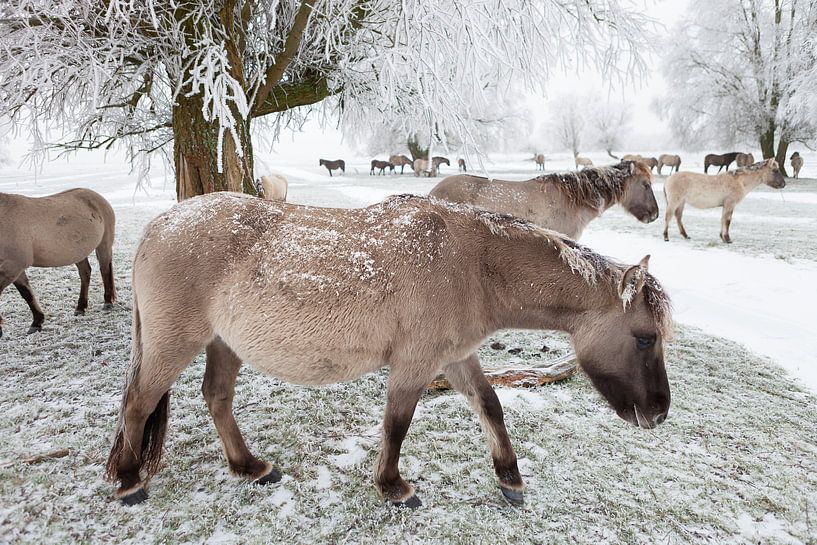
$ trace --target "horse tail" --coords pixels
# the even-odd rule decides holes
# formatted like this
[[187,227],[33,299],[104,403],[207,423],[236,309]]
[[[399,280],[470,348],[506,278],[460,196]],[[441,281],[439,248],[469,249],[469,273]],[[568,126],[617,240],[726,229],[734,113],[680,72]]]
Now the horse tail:
[[117,299],[117,292],[114,279],[113,268],[113,260],[111,259],[106,268],[106,275],[105,275],[109,282],[109,287],[111,298],[111,302],[115,302]]
[[[112,447],[106,465],[106,478],[112,481],[117,479],[119,462],[125,449],[133,449],[134,445],[126,444],[125,429],[125,411],[127,402],[141,370],[143,351],[140,315],[136,296],[134,292],[133,311],[132,340],[132,350],[131,361],[125,383],[117,428]],[[169,390],[162,395],[153,412],[146,419],[140,451],[141,466],[146,471],[146,480],[158,472],[167,427],[169,412]]]

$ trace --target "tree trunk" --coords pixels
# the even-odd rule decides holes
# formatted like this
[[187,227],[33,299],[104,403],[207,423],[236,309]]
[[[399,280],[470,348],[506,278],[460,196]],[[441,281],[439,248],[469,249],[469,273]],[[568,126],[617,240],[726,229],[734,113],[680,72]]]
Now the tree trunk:
[[418,142],[416,135],[413,135],[408,138],[407,142],[407,146],[411,155],[412,155],[412,160],[415,160],[419,158],[424,159],[428,159],[428,155],[429,147],[422,148]]
[[[232,191],[256,194],[252,182],[253,163],[249,120],[244,120],[240,124],[237,132],[243,148],[243,154],[239,156],[232,134],[228,131],[224,131],[221,164],[219,164],[218,149],[219,131],[217,122],[205,121],[202,111],[203,101],[200,94],[186,97],[184,91],[177,96],[173,112],[174,156],[176,175],[177,200],[181,201],[194,196],[219,191]],[[233,111],[237,119],[242,119],[237,111]]]
[[779,166],[781,174],[785,177],[789,176],[786,170],[786,159],[789,143],[785,138],[781,138],[778,144],[777,152],[775,158]]
[[617,160],[621,159],[617,156],[613,154],[611,149],[607,149],[606,151],[608,155],[609,156],[614,159]]
[[766,131],[760,135],[760,146],[763,157],[763,159],[767,159],[775,157],[774,142],[775,127],[772,124]]

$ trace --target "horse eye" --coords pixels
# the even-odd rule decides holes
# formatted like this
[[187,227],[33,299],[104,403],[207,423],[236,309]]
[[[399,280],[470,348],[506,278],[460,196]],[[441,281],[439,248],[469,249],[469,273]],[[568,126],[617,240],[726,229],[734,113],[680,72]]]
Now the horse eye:
[[651,347],[655,342],[655,336],[637,336],[636,339],[637,348],[641,350]]

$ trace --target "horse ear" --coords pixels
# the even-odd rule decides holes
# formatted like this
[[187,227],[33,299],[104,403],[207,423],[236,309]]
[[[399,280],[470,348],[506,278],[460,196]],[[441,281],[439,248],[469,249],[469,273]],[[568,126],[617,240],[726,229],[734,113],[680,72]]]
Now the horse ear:
[[650,255],[646,255],[638,264],[627,269],[622,276],[618,288],[618,294],[626,307],[644,287],[648,270],[648,266]]
[[629,164],[629,174],[631,175],[635,174],[636,170],[636,162],[634,161],[630,161]]

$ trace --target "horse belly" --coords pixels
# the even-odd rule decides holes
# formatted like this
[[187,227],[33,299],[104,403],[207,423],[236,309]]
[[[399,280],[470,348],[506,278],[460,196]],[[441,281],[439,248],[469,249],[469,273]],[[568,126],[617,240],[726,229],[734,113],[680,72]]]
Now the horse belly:
[[253,350],[242,359],[261,372],[287,382],[302,385],[319,385],[332,384],[352,380],[383,367],[385,362],[371,354],[354,351],[333,350],[319,351],[305,351],[282,346],[267,350],[258,351]]
[[32,246],[33,250],[33,267],[53,267],[70,265],[81,261],[93,252],[101,243],[104,231],[104,224],[102,218],[94,214],[88,217],[69,215],[61,215],[53,218],[53,224],[41,234],[34,233]]

